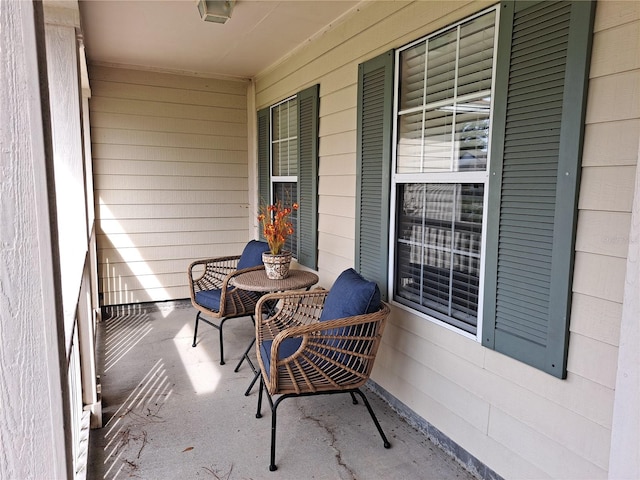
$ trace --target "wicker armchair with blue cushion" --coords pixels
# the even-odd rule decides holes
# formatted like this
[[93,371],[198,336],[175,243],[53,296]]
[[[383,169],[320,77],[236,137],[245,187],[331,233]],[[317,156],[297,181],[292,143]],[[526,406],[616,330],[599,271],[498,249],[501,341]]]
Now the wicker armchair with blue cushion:
[[261,298],[256,307],[256,312],[261,311],[263,302],[279,302],[275,313],[268,318],[258,318],[256,324],[257,356],[261,372],[259,396],[256,417],[260,419],[263,393],[265,389],[272,415],[270,471],[276,470],[275,458],[277,407],[284,398],[326,394],[349,393],[353,403],[357,404],[356,394],[362,399],[382,439],[385,448],[391,447],[367,399],[360,388],[366,383],[372,370],[386,321],[390,312],[388,305],[380,300],[380,293],[376,283],[365,280],[352,268],[340,274],[330,291],[319,289],[307,292],[288,292],[269,294]]
[[[195,321],[193,347],[196,346],[198,327],[200,320],[216,328],[219,332],[220,354],[220,364],[224,366],[223,327],[224,323],[229,319],[248,316],[254,321],[253,315],[261,293],[246,291],[232,286],[229,281],[238,274],[257,269],[265,269],[262,260],[262,253],[270,249],[266,242],[252,240],[245,247],[241,255],[197,260],[189,266],[188,273],[191,301],[194,307],[198,310]],[[203,315],[221,320],[217,324],[210,320],[206,319]]]

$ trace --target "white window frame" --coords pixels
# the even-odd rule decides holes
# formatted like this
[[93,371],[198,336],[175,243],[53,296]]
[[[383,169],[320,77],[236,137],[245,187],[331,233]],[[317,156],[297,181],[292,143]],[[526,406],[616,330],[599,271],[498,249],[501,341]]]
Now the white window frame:
[[[395,55],[393,125],[390,216],[389,243],[390,247],[389,266],[389,297],[395,306],[464,336],[481,342],[485,267],[487,212],[489,192],[489,175],[491,160],[490,156],[494,102],[495,79],[496,75],[498,31],[500,10],[497,5],[463,19],[433,33],[424,36],[396,50]],[[397,173],[397,159],[399,106],[401,58],[402,52],[418,44],[455,28],[459,30],[461,25],[488,13],[495,10],[495,25],[493,65],[493,70],[490,93],[491,97],[489,117],[489,129],[486,167],[484,171],[409,173]],[[396,294],[395,282],[396,270],[396,255],[397,243],[396,232],[398,216],[397,211],[397,192],[399,184],[420,183],[426,184],[437,183],[459,184],[472,183],[479,183],[484,184],[483,212],[480,259],[476,333],[470,333],[445,321],[395,300]],[[454,95],[456,102],[465,99]],[[452,129],[451,135],[455,135],[455,129]]]

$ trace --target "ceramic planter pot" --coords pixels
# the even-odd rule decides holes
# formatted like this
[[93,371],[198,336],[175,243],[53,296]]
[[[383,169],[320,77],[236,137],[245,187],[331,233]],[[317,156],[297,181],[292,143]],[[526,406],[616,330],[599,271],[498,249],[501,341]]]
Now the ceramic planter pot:
[[292,252],[287,251],[276,254],[272,254],[268,252],[264,252],[262,255],[262,259],[265,266],[266,275],[270,279],[278,280],[286,278],[289,274],[289,270],[292,257]]

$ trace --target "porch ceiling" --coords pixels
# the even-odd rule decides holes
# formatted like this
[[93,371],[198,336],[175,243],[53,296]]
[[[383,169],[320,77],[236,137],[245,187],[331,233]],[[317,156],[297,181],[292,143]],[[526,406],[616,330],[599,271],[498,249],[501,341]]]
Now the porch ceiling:
[[224,24],[204,22],[200,18],[195,0],[80,0],[79,5],[87,56],[90,63],[112,64],[172,71],[180,71],[248,78],[254,76],[286,55],[298,46],[322,31],[357,5],[360,0],[285,0],[281,1],[263,0],[237,0],[231,19]]

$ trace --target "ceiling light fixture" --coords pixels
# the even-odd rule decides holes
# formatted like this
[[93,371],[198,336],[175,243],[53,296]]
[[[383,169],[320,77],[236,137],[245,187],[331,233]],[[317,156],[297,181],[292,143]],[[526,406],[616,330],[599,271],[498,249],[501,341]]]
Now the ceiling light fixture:
[[197,0],[197,6],[201,17],[204,21],[224,24],[231,16],[232,11],[237,0]]

